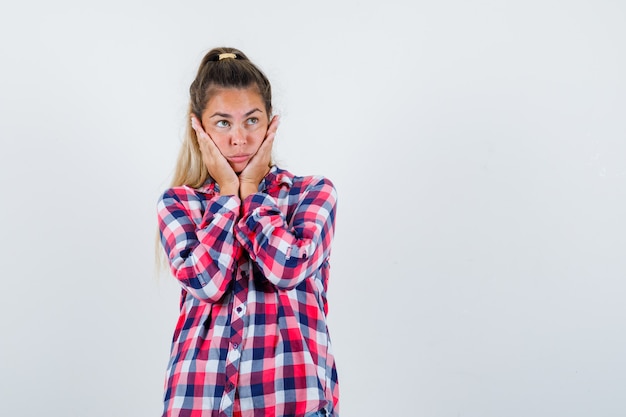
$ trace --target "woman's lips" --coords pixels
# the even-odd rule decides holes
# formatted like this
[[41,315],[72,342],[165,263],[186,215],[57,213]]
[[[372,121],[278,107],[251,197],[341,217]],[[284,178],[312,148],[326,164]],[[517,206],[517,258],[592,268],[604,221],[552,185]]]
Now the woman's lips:
[[232,162],[237,163],[239,163],[247,161],[250,157],[250,155],[235,155],[233,156],[229,156],[227,159]]

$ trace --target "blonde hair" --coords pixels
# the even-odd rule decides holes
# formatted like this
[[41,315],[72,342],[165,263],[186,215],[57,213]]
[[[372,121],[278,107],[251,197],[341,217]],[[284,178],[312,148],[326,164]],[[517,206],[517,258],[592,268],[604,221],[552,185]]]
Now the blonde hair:
[[171,183],[171,187],[186,185],[193,188],[197,188],[203,185],[207,181],[209,174],[206,166],[203,161],[196,134],[192,127],[190,122],[192,113],[191,105],[187,112],[187,119],[184,136],[178,155],[173,177]]
[[[269,118],[272,112],[272,97],[271,84],[263,72],[247,58],[245,54],[237,49],[228,47],[219,47],[211,50],[203,57],[194,80],[189,87],[190,99],[187,115],[185,131],[171,183],[171,187],[181,186],[185,185],[194,188],[202,186],[209,179],[209,173],[203,161],[196,134],[191,125],[191,117],[193,113],[200,121],[203,112],[213,93],[217,90],[225,88],[245,88],[256,87],[264,103],[266,112]],[[160,233],[157,229],[156,255],[157,267],[165,264],[161,242]]]

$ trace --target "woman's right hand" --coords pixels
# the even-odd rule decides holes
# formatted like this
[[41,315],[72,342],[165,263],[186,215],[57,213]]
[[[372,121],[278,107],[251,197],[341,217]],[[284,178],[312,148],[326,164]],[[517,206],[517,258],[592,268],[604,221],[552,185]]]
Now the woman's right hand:
[[196,134],[204,163],[210,175],[217,183],[220,189],[220,194],[225,195],[238,195],[239,191],[239,178],[226,159],[221,153],[211,138],[204,130],[199,120],[193,114],[191,117],[191,125]]

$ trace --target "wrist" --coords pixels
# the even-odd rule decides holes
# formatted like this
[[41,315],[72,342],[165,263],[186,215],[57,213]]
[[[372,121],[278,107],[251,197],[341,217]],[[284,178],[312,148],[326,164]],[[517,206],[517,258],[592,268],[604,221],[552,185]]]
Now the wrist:
[[238,195],[239,191],[239,184],[235,183],[227,183],[223,185],[222,184],[218,184],[220,189],[220,195]]
[[258,184],[256,184],[249,182],[242,182],[239,188],[239,192],[241,200],[243,200],[248,196],[257,192],[258,192]]

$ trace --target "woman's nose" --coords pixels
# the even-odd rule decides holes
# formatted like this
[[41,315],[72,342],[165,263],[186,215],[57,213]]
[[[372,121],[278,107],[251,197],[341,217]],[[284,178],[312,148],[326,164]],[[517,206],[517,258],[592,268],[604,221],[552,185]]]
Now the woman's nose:
[[238,127],[233,129],[231,139],[231,143],[235,146],[244,145],[246,144],[245,133],[241,128]]

